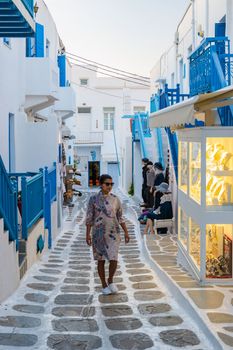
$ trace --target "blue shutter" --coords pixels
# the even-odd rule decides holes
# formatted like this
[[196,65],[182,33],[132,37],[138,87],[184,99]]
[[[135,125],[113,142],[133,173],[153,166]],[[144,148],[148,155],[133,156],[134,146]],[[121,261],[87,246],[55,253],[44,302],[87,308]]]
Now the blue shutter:
[[26,57],[32,57],[32,53],[31,51],[32,47],[31,49],[32,44],[30,36],[29,38],[26,38]]
[[66,57],[65,55],[61,55],[59,56],[58,57],[58,64],[60,75],[60,87],[65,87],[66,85]]
[[215,37],[225,37],[226,33],[226,23],[215,23]]
[[44,26],[38,23],[36,23],[36,38],[35,42],[36,52],[36,57],[44,57]]

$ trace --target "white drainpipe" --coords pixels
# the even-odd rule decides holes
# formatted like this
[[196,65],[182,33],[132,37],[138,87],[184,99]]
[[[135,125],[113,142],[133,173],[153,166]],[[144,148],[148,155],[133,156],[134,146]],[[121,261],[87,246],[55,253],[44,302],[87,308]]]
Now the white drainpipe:
[[195,7],[196,3],[195,0],[191,0],[192,6],[192,46],[193,52],[196,48],[196,33],[197,35],[196,26],[196,11]]
[[205,25],[204,32],[205,38],[209,37],[209,0],[205,0]]

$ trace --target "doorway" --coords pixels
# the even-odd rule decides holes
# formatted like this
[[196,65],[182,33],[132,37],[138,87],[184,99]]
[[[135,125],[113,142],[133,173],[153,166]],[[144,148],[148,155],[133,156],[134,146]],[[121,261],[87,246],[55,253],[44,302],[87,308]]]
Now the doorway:
[[108,174],[112,177],[114,184],[114,188],[118,188],[119,184],[119,174],[118,163],[114,162],[109,162],[108,165]]
[[98,161],[91,161],[89,162],[88,163],[88,181],[89,187],[98,186],[99,186],[100,168],[100,162]]

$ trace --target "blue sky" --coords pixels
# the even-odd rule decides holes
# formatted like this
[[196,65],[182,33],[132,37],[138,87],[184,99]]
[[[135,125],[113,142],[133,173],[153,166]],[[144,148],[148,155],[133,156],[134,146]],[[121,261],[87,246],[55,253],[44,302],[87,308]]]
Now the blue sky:
[[54,18],[61,37],[68,51],[92,60],[132,72],[149,76],[149,72],[160,56],[173,42],[175,29],[185,10],[190,0],[65,0],[61,1],[53,0],[45,0]]

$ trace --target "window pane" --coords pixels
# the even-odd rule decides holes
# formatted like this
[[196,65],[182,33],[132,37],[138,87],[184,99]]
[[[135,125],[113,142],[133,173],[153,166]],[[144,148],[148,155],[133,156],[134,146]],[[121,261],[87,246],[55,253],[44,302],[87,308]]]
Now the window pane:
[[88,79],[80,79],[80,85],[85,86],[89,85],[88,84]]
[[232,278],[232,228],[233,226],[229,224],[225,224],[217,225],[212,224],[206,226],[206,278]]
[[184,211],[180,207],[179,210],[179,239],[180,241],[187,250],[188,236],[188,217]]
[[206,166],[207,170],[206,183],[206,201],[208,206],[214,205],[223,206],[227,206],[231,210],[233,203],[233,138],[219,138],[207,138],[206,149]]
[[111,115],[110,118],[110,130],[113,130],[114,128],[114,116]]
[[91,112],[91,107],[78,107],[78,113],[86,113],[90,114]]
[[200,204],[201,200],[201,144],[197,142],[193,142],[191,143],[190,144],[190,197]]
[[201,230],[199,225],[195,223],[193,219],[190,219],[190,228],[189,245],[189,249],[190,255],[197,266],[200,270],[200,234]]
[[108,130],[108,116],[106,113],[104,116],[104,130]]
[[179,185],[179,189],[186,193],[187,194],[188,175],[188,146],[187,142],[179,142],[179,175],[178,179]]

